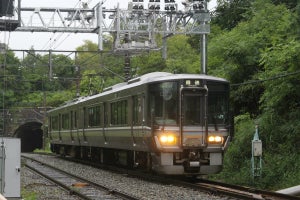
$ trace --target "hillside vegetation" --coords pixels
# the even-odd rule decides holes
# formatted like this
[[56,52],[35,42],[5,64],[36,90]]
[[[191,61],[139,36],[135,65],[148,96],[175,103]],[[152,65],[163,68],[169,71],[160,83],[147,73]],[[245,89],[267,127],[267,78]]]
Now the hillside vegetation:
[[[232,183],[275,190],[300,184],[300,37],[300,4],[293,0],[218,0],[218,5],[213,14],[208,46],[208,74],[222,77],[228,79],[231,83],[231,107],[234,118],[235,135],[225,156],[223,172],[210,178]],[[14,107],[39,106],[55,107],[64,102],[76,97],[76,94],[87,95],[98,93],[109,85],[123,81],[124,71],[124,57],[106,53],[78,53],[76,58],[58,54],[52,55],[53,62],[53,74],[49,75],[49,55],[41,55],[31,49],[24,59],[20,59],[11,51],[0,55],[0,61],[5,67],[0,68],[1,86],[4,95],[0,100],[1,109]],[[176,73],[200,73],[199,36],[176,35],[168,39],[168,56],[165,61],[158,51],[131,57],[131,69],[130,73],[132,77],[155,71],[166,71]],[[251,173],[251,143],[255,130],[255,124],[259,127],[259,136],[263,143],[262,172],[261,176],[254,179]],[[87,40],[78,50],[97,51],[97,45]],[[110,50],[112,43],[112,37],[105,36],[105,50]],[[157,36],[157,41],[160,41],[161,36]]]

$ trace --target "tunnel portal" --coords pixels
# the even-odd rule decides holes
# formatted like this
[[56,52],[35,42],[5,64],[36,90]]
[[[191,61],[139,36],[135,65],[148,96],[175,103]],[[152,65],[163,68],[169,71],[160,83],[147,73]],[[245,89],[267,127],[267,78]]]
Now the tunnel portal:
[[41,149],[43,146],[43,138],[42,123],[38,122],[28,122],[24,124],[18,127],[19,128],[15,131],[14,136],[21,139],[21,152],[32,152],[36,149]]

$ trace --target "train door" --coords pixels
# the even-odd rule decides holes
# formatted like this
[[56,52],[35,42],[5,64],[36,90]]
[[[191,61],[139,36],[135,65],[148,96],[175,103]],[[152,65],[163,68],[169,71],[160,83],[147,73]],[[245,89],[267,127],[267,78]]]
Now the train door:
[[74,142],[74,135],[73,137],[74,131],[74,113],[72,110],[70,113],[70,133],[71,141]]
[[139,144],[142,142],[144,125],[145,119],[145,112],[144,110],[145,98],[143,94],[139,94],[139,95],[132,96],[132,119],[131,128],[133,144],[136,145],[138,142]]
[[59,136],[59,140],[62,141],[62,134],[61,136],[62,132],[61,134],[62,120],[62,116],[63,115],[59,114],[59,119],[58,130]]
[[78,112],[80,111],[77,110],[75,111],[74,112],[74,128],[76,132],[76,140],[79,144],[80,143],[79,134],[78,136],[79,132],[79,121]]
[[180,93],[180,122],[181,142],[183,146],[187,148],[192,147],[200,147],[206,145],[207,125],[207,88],[195,87],[191,87],[189,88],[181,88]]
[[80,115],[82,116],[82,133],[81,131],[82,137],[82,142],[86,142],[87,140],[85,131],[87,130],[85,130],[87,127],[87,110],[85,106],[81,111]]
[[106,103],[105,102],[101,104],[101,106],[102,114],[101,119],[103,119],[102,126],[102,132],[104,144],[107,144],[106,130],[108,122],[108,116]]

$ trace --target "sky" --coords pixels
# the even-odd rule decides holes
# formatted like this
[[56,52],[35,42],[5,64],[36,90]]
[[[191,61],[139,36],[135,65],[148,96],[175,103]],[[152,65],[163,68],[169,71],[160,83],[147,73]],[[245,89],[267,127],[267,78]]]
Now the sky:
[[[6,32],[2,31],[0,34],[0,43],[6,43],[10,49],[15,50],[20,50],[29,49],[32,47],[37,50],[47,50],[51,49],[59,51],[60,50],[68,50],[73,51],[79,46],[83,45],[85,40],[90,40],[98,44],[98,38],[97,34],[77,33],[58,33],[24,32]],[[40,8],[38,7],[59,8],[73,8],[78,7],[79,3],[86,2],[88,3],[90,8],[94,7],[97,3],[102,2],[99,0],[21,0],[21,8],[29,7]],[[119,2],[120,9],[126,9],[129,1],[127,0],[104,0],[103,6],[107,8],[115,8]],[[216,5],[216,0],[212,0],[208,6],[211,11]],[[183,0],[175,0],[180,5]],[[149,0],[145,0],[146,5]],[[17,2],[17,0],[14,1]],[[160,1],[163,2],[163,0]]]

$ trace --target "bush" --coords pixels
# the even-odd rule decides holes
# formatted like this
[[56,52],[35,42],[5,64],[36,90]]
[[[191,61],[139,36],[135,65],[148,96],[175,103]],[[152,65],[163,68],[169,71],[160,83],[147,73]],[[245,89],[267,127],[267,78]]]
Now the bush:
[[235,118],[235,136],[226,153],[224,159],[224,169],[220,174],[212,176],[213,179],[217,179],[224,182],[235,184],[255,187],[268,190],[277,190],[298,185],[300,181],[300,150],[299,146],[300,128],[300,119],[299,112],[296,110],[291,113],[288,119],[284,119],[274,113],[265,113],[257,120],[260,124],[259,129],[259,136],[263,144],[263,160],[261,177],[253,178],[251,172],[251,144],[255,131],[254,120],[251,119],[249,114],[239,116]]

